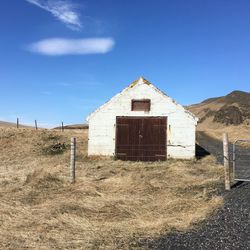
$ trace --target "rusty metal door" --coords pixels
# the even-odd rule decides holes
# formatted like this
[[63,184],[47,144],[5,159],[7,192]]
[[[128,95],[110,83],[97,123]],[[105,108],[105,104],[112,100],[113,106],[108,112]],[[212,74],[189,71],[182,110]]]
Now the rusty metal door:
[[116,157],[123,160],[142,161],[147,161],[166,160],[166,131],[167,117],[117,117],[116,122]]

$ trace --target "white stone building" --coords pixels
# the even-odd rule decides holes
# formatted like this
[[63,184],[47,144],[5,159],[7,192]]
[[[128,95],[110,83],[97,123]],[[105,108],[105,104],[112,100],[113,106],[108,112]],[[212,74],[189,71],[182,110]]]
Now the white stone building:
[[145,161],[164,160],[168,158],[191,159],[195,157],[195,132],[198,119],[195,116],[162,92],[149,82],[142,77],[135,81],[122,91],[116,95],[90,115],[87,119],[89,126],[88,153],[89,156],[97,155],[112,156],[125,160],[141,160]]

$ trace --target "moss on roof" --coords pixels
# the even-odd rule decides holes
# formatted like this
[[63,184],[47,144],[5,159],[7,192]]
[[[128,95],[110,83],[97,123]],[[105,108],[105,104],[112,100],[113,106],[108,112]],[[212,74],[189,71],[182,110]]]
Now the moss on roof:
[[129,87],[132,88],[140,81],[141,78],[143,82],[144,83],[148,85],[151,85],[151,83],[143,77],[141,77],[137,79],[130,84]]

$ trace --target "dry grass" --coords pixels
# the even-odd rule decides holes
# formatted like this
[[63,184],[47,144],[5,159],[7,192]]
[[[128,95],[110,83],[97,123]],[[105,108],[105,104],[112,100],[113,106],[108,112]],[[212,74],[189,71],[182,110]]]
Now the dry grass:
[[235,126],[236,125],[231,125],[227,126],[220,124],[212,122],[210,118],[209,117],[206,121],[200,124],[198,124],[197,129],[197,131],[203,131],[210,136],[216,139],[221,140],[222,140],[222,136],[224,132],[228,133],[230,142],[235,142],[236,140],[243,139],[249,139],[250,141],[250,125],[248,125],[244,124]]
[[[214,116],[213,116],[206,118],[202,123],[198,123],[197,130],[206,132],[208,135],[214,138],[221,140],[222,138],[222,134],[226,131],[229,135],[229,139],[232,143],[239,139],[250,139],[250,125],[248,125],[249,121],[244,123],[240,125],[227,125],[220,123],[214,122],[213,120]],[[196,115],[197,117],[202,118],[206,113],[206,109],[208,109],[212,111],[217,111],[222,107],[228,103],[224,102],[221,102],[221,98],[220,100],[215,100],[211,102],[198,104],[189,106],[188,109]],[[235,106],[240,106],[236,103],[232,104]]]
[[[0,249],[23,249],[27,248],[48,249],[54,248],[59,249],[114,249],[121,248],[126,249],[137,248],[133,244],[136,239],[146,237],[155,237],[173,230],[186,230],[207,217],[212,212],[223,203],[223,199],[217,194],[223,183],[223,168],[215,163],[213,158],[209,157],[199,161],[180,161],[170,160],[166,162],[145,163],[116,161],[102,158],[90,159],[86,158],[87,138],[87,130],[63,132],[43,130],[36,131],[27,129],[0,129],[0,195],[1,199],[0,214]],[[78,141],[77,180],[76,184],[69,184],[68,171],[69,151],[67,147],[63,153],[54,155],[48,155],[44,153],[43,148],[52,143],[67,143],[72,135],[76,136]]]
[[[17,124],[12,122],[10,122],[0,121],[0,128],[16,128]],[[19,128],[24,128],[35,129],[35,127],[33,126],[21,124],[19,124]]]

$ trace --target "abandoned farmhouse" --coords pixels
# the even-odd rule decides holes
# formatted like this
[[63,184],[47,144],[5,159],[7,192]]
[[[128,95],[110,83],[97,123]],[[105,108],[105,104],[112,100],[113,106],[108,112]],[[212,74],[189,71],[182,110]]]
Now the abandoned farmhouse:
[[191,113],[157,88],[145,79],[141,77],[96,110],[87,118],[89,125],[88,156],[94,155],[111,156],[124,160],[147,161],[165,160],[169,158],[190,159],[195,156],[195,132],[198,119]]

